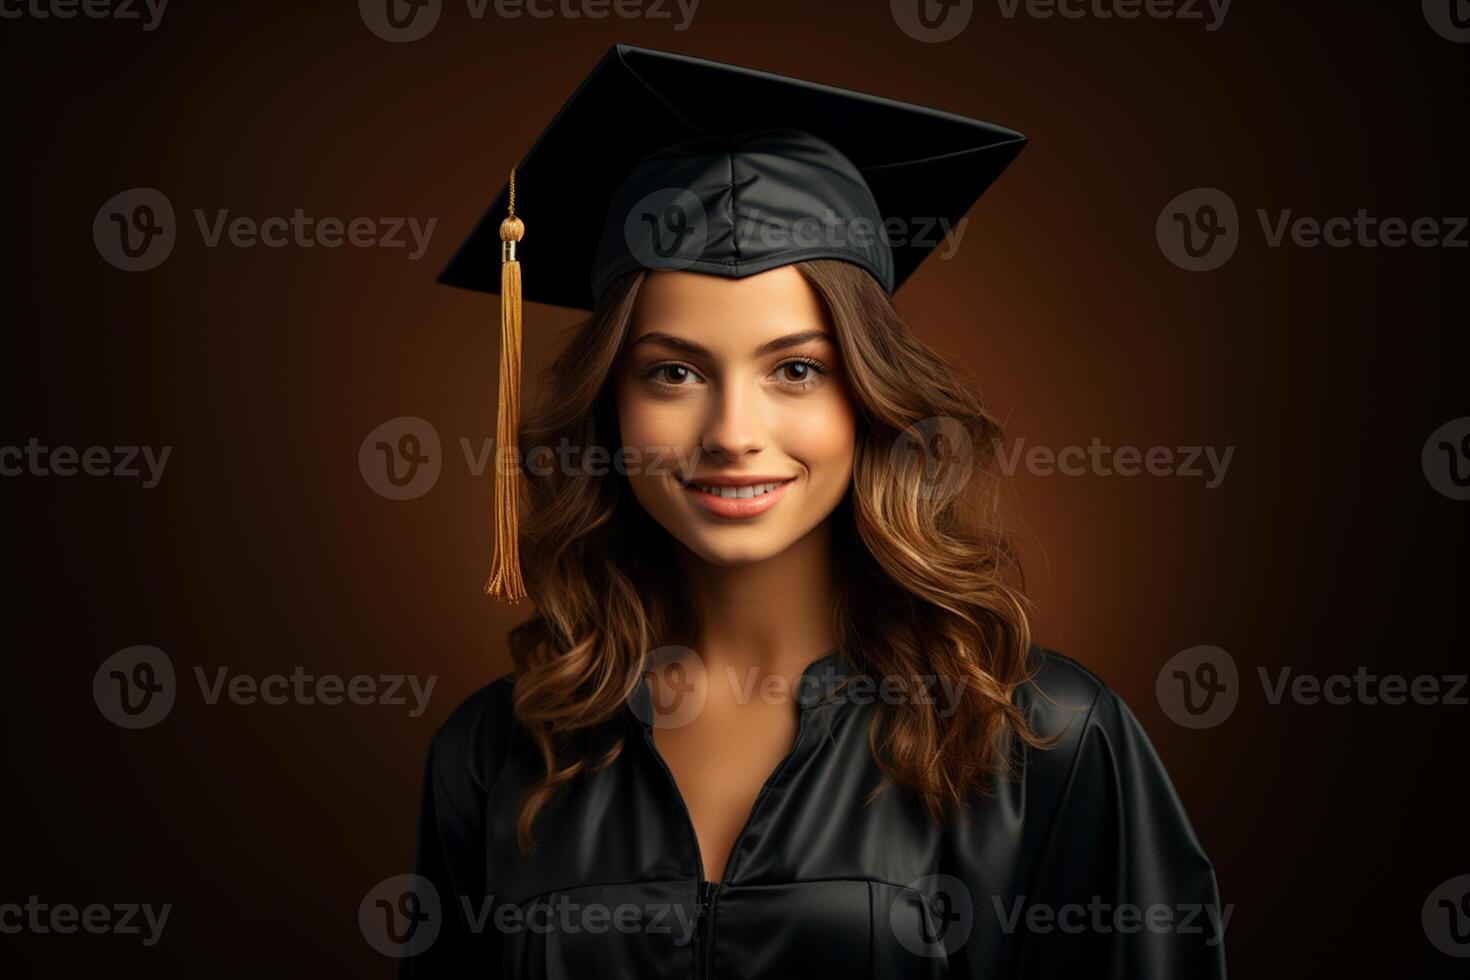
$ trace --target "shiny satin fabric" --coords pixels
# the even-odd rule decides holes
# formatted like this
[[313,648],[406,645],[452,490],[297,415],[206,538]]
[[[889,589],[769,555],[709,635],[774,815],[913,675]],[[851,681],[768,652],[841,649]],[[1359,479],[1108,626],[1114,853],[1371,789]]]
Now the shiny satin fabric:
[[1147,737],[1128,707],[1094,675],[1062,655],[1036,649],[1038,670],[1014,695],[1039,734],[1062,736],[1055,748],[1029,753],[1021,774],[939,827],[907,795],[891,786],[865,807],[863,800],[881,776],[868,750],[868,727],[878,698],[853,693],[850,663],[837,650],[809,665],[798,688],[800,727],[791,751],[767,779],[728,860],[723,882],[705,883],[695,833],[672,777],[653,746],[644,688],[623,713],[628,745],[612,767],[580,778],[537,818],[538,852],[523,857],[514,844],[520,792],[537,776],[538,759],[510,713],[511,677],[491,683],[465,701],[433,736],[426,766],[416,862],[422,888],[434,890],[443,911],[430,940],[401,960],[401,977],[650,978],[923,977],[1169,980],[1214,980],[1225,975],[1222,916],[1215,874]]
[[741,278],[801,260],[839,258],[862,266],[890,294],[894,287],[893,255],[883,232],[883,214],[857,167],[829,142],[797,129],[775,129],[709,136],[668,147],[638,163],[615,191],[608,208],[591,275],[592,295],[598,299],[619,276],[640,269],[681,269]]
[[[635,268],[683,268],[736,278],[810,258],[838,258],[863,266],[892,294],[942,243],[1025,146],[1026,136],[1003,126],[870,94],[677,53],[617,43],[591,68],[515,168],[517,215],[524,218],[526,235],[517,253],[525,266],[523,301],[588,310],[615,276]],[[493,294],[500,291],[501,223],[508,213],[511,189],[507,180],[436,279],[440,283]],[[737,141],[726,154],[698,142],[724,134]],[[740,145],[752,131],[768,131],[764,146]],[[508,167],[488,165],[498,178]]]

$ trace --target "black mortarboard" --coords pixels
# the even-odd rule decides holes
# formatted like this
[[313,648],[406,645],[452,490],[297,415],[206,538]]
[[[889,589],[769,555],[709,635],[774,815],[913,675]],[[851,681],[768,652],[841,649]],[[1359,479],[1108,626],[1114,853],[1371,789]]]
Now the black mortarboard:
[[[497,469],[496,558],[487,592],[514,600],[523,594],[516,554],[516,431],[519,419],[520,303],[525,300],[587,310],[618,275],[640,268],[678,268],[737,278],[811,258],[836,258],[859,264],[892,294],[954,225],[1021,150],[1026,138],[1013,130],[937,110],[746,68],[628,45],[614,45],[567,100],[438,277],[438,282],[502,295],[502,346],[498,451],[509,456]],[[523,282],[515,248],[529,229],[532,272]]]

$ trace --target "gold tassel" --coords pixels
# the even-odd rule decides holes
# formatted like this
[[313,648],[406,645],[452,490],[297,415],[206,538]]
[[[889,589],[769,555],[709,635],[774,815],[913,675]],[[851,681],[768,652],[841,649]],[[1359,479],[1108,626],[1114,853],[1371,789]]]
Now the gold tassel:
[[515,216],[515,172],[512,168],[509,183],[508,217],[501,222],[500,235],[502,246],[501,283],[501,345],[495,483],[495,551],[486,593],[513,603],[526,596],[518,559],[518,527],[517,504],[522,476],[519,460],[518,437],[520,398],[522,305],[520,264],[516,256],[516,246],[524,234],[524,223]]

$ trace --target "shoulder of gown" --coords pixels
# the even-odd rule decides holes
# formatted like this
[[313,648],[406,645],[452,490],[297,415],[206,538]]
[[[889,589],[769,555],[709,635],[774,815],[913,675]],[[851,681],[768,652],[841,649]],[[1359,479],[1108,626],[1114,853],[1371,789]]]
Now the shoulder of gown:
[[460,911],[462,901],[477,909],[486,896],[486,866],[485,819],[488,793],[502,768],[513,722],[511,676],[485,684],[459,704],[431,736],[424,764],[414,862],[417,888],[444,911],[440,930],[429,933],[399,961],[399,980],[466,975],[471,969],[482,974],[499,960],[499,936],[493,929],[471,930]]
[[466,697],[439,726],[430,738],[428,767],[437,787],[461,813],[472,813],[474,805],[483,800],[501,771],[515,722],[512,701],[515,674],[508,674],[486,684]]
[[[1040,928],[1017,928],[1014,966],[1019,976],[1087,975],[1148,980],[1181,977],[1209,980],[1225,976],[1223,934],[1229,910],[1221,911],[1215,871],[1197,837],[1163,763],[1143,727],[1124,700],[1091,671],[1061,653],[1034,647],[1031,677],[1013,695],[1038,735],[1058,739],[1051,749],[1029,750],[1018,790],[1025,825],[1016,839],[1028,871],[1007,897],[1007,909],[1036,913]],[[1071,931],[1056,923],[1069,916],[1086,925]]]

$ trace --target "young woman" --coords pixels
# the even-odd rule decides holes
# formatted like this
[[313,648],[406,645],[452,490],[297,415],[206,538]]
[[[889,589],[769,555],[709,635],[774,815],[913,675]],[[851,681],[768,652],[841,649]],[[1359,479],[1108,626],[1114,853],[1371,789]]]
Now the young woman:
[[[721,65],[620,46],[611,51],[516,172],[530,229],[547,228],[546,267],[591,268],[590,315],[539,383],[535,407],[513,427],[517,484],[501,504],[517,515],[498,547],[494,591],[531,597],[536,611],[509,636],[516,671],[470,696],[433,736],[425,777],[412,908],[438,909],[405,938],[403,976],[626,977],[795,977],[812,970],[835,976],[1213,978],[1225,975],[1216,879],[1157,757],[1128,707],[1090,671],[1034,644],[1012,550],[997,527],[988,462],[1001,430],[973,392],[901,320],[888,297],[930,247],[857,235],[856,220],[891,221],[902,185],[960,215],[1019,147],[1018,134],[927,110]],[[560,187],[571,147],[604,146],[591,128],[660,115],[630,159],[602,161],[609,175],[532,217],[529,187]],[[445,271],[444,280],[486,289],[484,225]],[[526,297],[585,304],[587,289],[553,273],[534,291],[528,270]],[[915,155],[900,165],[880,159],[870,129],[906,132]],[[844,235],[774,236],[771,229],[828,211]],[[983,130],[975,152],[961,161],[924,145]],[[491,212],[508,239],[524,230],[502,219],[514,201],[508,187]],[[502,413],[519,409],[515,387],[502,389]],[[599,228],[576,230],[601,209]]]

